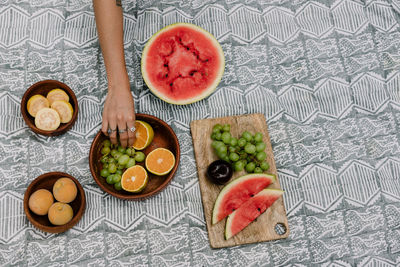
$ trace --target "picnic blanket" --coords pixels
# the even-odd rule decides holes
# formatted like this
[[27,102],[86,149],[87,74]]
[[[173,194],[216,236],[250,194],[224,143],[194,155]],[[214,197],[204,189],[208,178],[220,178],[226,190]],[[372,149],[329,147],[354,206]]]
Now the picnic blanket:
[[[308,266],[400,266],[400,34],[400,0],[331,1],[247,0],[124,0],[124,40],[127,65],[137,112],[155,115],[170,124],[178,136],[182,152],[180,167],[171,184],[157,196],[138,202],[123,201],[106,194],[95,183],[89,171],[88,159],[89,149],[94,136],[100,129],[102,109],[107,90],[106,74],[98,42],[91,0],[0,0],[0,265],[37,266]],[[189,125],[195,119],[252,113],[265,113],[269,128],[291,231],[288,239],[224,249],[211,249],[207,237]],[[216,92],[206,99],[192,105],[178,106],[167,104],[151,94],[141,78],[140,66],[141,52],[147,40],[159,29],[174,22],[191,22],[211,32],[222,45],[226,59],[225,74]],[[29,183],[38,176],[48,171],[64,171],[76,177],[84,187],[87,199],[87,209],[81,221],[72,229],[62,234],[51,234],[40,231],[30,224],[23,212],[23,194]],[[46,137],[33,133],[24,123],[20,110],[21,96],[30,85],[43,79],[55,79],[67,83],[78,97],[80,109],[78,120],[70,131],[60,137]]]

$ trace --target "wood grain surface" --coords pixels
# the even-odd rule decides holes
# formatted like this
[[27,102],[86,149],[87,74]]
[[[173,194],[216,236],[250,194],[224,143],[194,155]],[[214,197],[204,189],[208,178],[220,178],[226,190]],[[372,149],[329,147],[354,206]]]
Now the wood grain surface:
[[[264,114],[251,114],[245,115],[198,120],[191,122],[191,130],[197,167],[203,206],[210,244],[214,248],[219,248],[286,238],[289,234],[289,228],[285,209],[283,201],[284,196],[280,198],[268,209],[253,222],[238,234],[228,240],[224,240],[225,219],[212,226],[211,220],[214,203],[223,186],[219,186],[212,183],[206,178],[206,169],[211,162],[218,159],[211,146],[211,137],[212,128],[216,123],[225,124],[230,124],[232,136],[237,137],[246,130],[252,133],[259,132],[263,133],[266,146],[267,160],[270,165],[270,169],[266,172],[276,175],[277,179],[275,183],[270,186],[270,188],[280,188],[280,185],[267,126]],[[280,236],[275,230],[276,224],[283,224],[286,228],[286,232]],[[233,180],[247,173],[243,172],[234,172]]]

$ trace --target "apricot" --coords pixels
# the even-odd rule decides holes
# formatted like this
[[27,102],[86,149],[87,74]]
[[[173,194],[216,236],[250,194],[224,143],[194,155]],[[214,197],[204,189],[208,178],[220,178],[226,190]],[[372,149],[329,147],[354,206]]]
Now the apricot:
[[55,199],[60,202],[65,203],[69,203],[73,201],[76,198],[77,194],[77,188],[75,182],[69,178],[65,177],[64,177],[57,180],[53,187],[53,194]]
[[53,196],[50,191],[49,191],[45,189],[39,189],[32,194],[29,199],[28,205],[31,211],[36,214],[39,215],[46,215],[54,201]]
[[54,225],[63,225],[68,223],[73,217],[73,212],[72,208],[69,204],[58,202],[57,202],[52,205],[51,206],[48,212],[48,217],[50,222]]

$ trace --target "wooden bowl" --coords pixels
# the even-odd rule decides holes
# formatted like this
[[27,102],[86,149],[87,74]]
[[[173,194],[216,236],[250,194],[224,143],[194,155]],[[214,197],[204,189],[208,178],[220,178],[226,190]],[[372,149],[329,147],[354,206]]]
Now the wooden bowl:
[[[64,232],[73,227],[81,218],[84,212],[86,205],[86,201],[85,194],[84,190],[78,180],[68,174],[61,172],[50,172],[41,175],[38,177],[30,184],[25,192],[24,199],[24,210],[27,217],[32,224],[39,229],[46,232],[55,233],[59,233]],[[71,221],[64,225],[58,226],[51,224],[49,220],[47,215],[37,215],[30,210],[28,205],[31,194],[40,189],[46,189],[52,192],[53,186],[58,179],[63,177],[67,177],[73,180],[77,186],[78,192],[75,200],[68,204],[72,207],[73,211],[73,217]]]
[[[61,82],[54,80],[45,80],[36,83],[29,87],[23,96],[21,102],[21,112],[25,121],[30,128],[36,133],[47,136],[55,136],[60,135],[68,131],[74,124],[77,118],[78,112],[78,102],[76,97],[73,91],[65,84]],[[36,127],[34,122],[35,118],[30,115],[27,110],[27,103],[30,98],[34,95],[39,94],[45,97],[47,96],[47,93],[56,88],[62,89],[68,94],[70,98],[69,102],[72,106],[74,110],[72,118],[69,123],[61,123],[57,129],[53,131],[45,131],[40,129]]]
[[[167,175],[159,176],[152,174],[148,171],[149,179],[148,184],[142,192],[138,193],[132,193],[122,190],[119,191],[115,189],[113,185],[109,185],[106,181],[106,179],[100,176],[100,172],[102,165],[100,161],[102,144],[104,140],[109,139],[101,131],[96,135],[92,143],[89,156],[89,164],[92,175],[97,184],[106,192],[118,198],[126,200],[140,200],[154,195],[166,187],[172,179],[177,170],[180,159],[180,148],[178,140],[172,128],[166,123],[160,119],[150,115],[144,114],[136,114],[136,119],[144,121],[150,124],[154,130],[154,137],[152,143],[147,148],[142,151],[146,156],[153,150],[161,147],[169,149],[175,156],[176,162],[172,170]],[[144,162],[136,164],[144,166]]]

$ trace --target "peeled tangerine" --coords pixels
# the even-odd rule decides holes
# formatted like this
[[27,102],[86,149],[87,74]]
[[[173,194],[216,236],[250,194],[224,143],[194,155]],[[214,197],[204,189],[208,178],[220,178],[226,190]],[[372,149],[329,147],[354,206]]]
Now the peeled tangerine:
[[69,102],[69,97],[67,93],[61,89],[57,89],[59,88],[51,90],[47,95],[47,98],[50,104],[51,105],[54,101],[61,100],[68,102]]
[[50,191],[49,191],[45,189],[39,189],[32,194],[29,199],[28,205],[31,211],[36,214],[39,215],[46,215],[54,201],[53,197]]
[[48,99],[41,95],[35,95],[31,97],[30,97],[27,103],[27,110],[29,114],[33,117],[35,117],[38,111],[44,108],[48,108],[50,104],[49,103]]
[[69,222],[73,217],[73,211],[70,205],[65,203],[57,202],[50,207],[50,208],[48,212],[48,217],[50,222],[54,225],[63,225]]
[[73,113],[73,109],[72,105],[68,102],[61,100],[57,100],[52,103],[51,106],[52,109],[56,110],[60,117],[60,122],[63,123],[68,123],[72,118]]
[[53,194],[55,199],[60,202],[65,203],[69,203],[73,201],[76,198],[77,194],[77,188],[75,182],[70,179],[71,178],[64,177],[57,180],[53,187]]
[[58,128],[60,124],[60,117],[56,110],[49,108],[43,108],[37,112],[35,119],[35,123],[36,127],[42,130],[49,131],[50,131],[54,130]]

